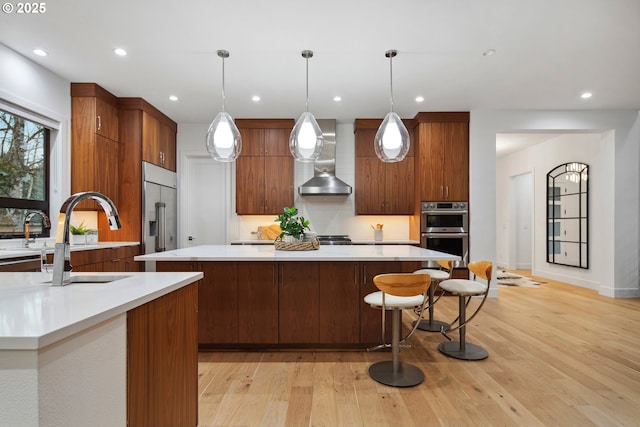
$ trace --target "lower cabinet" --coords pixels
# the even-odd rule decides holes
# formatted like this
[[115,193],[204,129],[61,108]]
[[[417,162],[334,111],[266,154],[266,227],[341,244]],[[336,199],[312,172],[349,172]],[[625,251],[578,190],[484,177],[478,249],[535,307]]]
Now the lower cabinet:
[[[139,254],[140,248],[139,244],[132,246],[122,246],[98,249],[76,250],[72,251],[70,255],[70,262],[74,272],[140,272],[141,263],[134,261],[134,257]],[[52,264],[54,258],[53,254],[47,254],[47,262]]]
[[[361,347],[381,343],[381,312],[364,303],[363,299],[366,294],[377,290],[373,284],[373,278],[376,274],[395,272],[412,272],[420,268],[420,262],[344,262],[156,262],[156,271],[203,271],[204,276],[199,289],[198,337],[201,348],[236,347]],[[391,318],[389,314],[387,331],[390,332]]]
[[127,418],[129,427],[193,427],[198,425],[198,339],[197,335],[198,321],[198,284],[194,283],[127,312]]

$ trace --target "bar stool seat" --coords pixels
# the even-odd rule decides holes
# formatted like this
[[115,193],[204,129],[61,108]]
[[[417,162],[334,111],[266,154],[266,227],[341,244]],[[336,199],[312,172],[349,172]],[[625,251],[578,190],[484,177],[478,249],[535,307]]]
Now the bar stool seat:
[[431,278],[431,284],[428,290],[428,300],[426,308],[428,311],[428,318],[423,318],[424,312],[416,313],[420,315],[417,328],[424,331],[435,332],[439,332],[443,329],[449,329],[449,323],[434,319],[434,305],[443,294],[434,299],[435,293],[435,287],[441,283],[442,281],[450,279],[453,268],[453,261],[444,261],[438,260],[437,262],[442,269],[421,269],[414,272],[414,274],[429,274]]
[[[399,273],[395,274],[380,274],[373,278],[374,285],[380,290],[366,295],[364,301],[375,308],[380,308],[382,312],[382,344],[372,349],[390,347],[385,342],[385,311],[392,310],[392,340],[391,344],[392,354],[392,361],[382,361],[372,364],[369,368],[369,375],[375,380],[383,384],[396,387],[409,387],[417,385],[424,381],[424,373],[417,367],[408,363],[400,362],[399,357],[401,326],[401,316],[402,310],[418,307],[424,308],[427,299],[426,292],[431,280],[428,274]],[[415,325],[402,341],[408,339],[416,329]]]
[[[437,349],[442,353],[450,357],[465,360],[481,360],[488,357],[488,352],[483,348],[477,345],[471,344],[466,342],[466,325],[470,321],[477,315],[486,300],[490,286],[492,274],[492,263],[487,261],[478,261],[469,263],[468,268],[473,274],[474,280],[462,279],[452,279],[446,280],[440,283],[440,287],[448,292],[458,296],[459,304],[459,312],[458,316],[451,324],[448,328],[443,328],[441,332],[449,341],[440,343]],[[466,311],[472,298],[478,296],[482,296],[483,298],[471,316],[467,318]],[[448,333],[459,329],[459,342],[452,341]],[[486,284],[475,280],[479,277],[486,280]]]

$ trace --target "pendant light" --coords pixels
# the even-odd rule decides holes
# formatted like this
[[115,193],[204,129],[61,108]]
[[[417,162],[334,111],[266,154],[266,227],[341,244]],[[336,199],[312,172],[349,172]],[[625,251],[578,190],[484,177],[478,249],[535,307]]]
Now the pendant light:
[[390,66],[390,91],[391,111],[387,114],[377,132],[374,139],[374,146],[376,154],[381,161],[385,162],[398,162],[403,160],[409,151],[410,145],[410,140],[408,131],[400,118],[393,110],[393,87],[392,58],[397,55],[397,50],[389,50],[385,52],[385,57],[389,58]]
[[303,50],[302,57],[306,59],[306,110],[297,121],[290,135],[289,146],[291,152],[295,159],[302,162],[308,162],[313,161],[318,158],[323,148],[324,140],[321,130],[315,118],[309,111],[308,78],[308,61],[313,55],[312,50]]
[[224,67],[224,59],[229,57],[229,52],[225,50],[218,50],[217,54],[222,60],[222,111],[215,117],[208,130],[206,137],[206,146],[209,153],[214,160],[221,162],[231,162],[235,160],[240,153],[242,146],[242,142],[240,133],[231,116],[225,112],[225,90]]

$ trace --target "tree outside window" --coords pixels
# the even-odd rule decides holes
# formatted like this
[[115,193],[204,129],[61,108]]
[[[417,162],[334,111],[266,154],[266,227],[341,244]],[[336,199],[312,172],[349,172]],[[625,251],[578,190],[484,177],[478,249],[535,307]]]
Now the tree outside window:
[[[48,197],[49,131],[46,127],[14,114],[0,110],[0,238],[22,237],[24,218],[29,212],[38,210],[49,214]],[[42,228],[41,217],[35,216],[31,222],[31,233],[42,236],[48,236],[49,231]]]

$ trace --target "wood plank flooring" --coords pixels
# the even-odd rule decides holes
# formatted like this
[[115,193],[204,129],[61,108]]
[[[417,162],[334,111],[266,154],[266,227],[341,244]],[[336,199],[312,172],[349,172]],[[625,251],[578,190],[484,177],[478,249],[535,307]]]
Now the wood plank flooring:
[[[438,333],[417,331],[410,341],[413,347],[401,350],[400,359],[418,366],[425,372],[425,381],[417,387],[402,389],[381,385],[367,376],[370,363],[391,358],[390,352],[343,351],[205,352],[199,354],[199,426],[349,426],[453,426],[640,426],[640,299],[613,299],[599,296],[597,292],[540,278],[545,283],[538,288],[499,288],[499,298],[489,299],[467,330],[467,342],[484,346],[490,357],[482,361],[459,361],[440,354],[436,345],[446,339]],[[457,298],[443,297],[435,307],[437,320],[453,320],[457,311]],[[403,317],[406,328],[415,316],[408,311]]]

